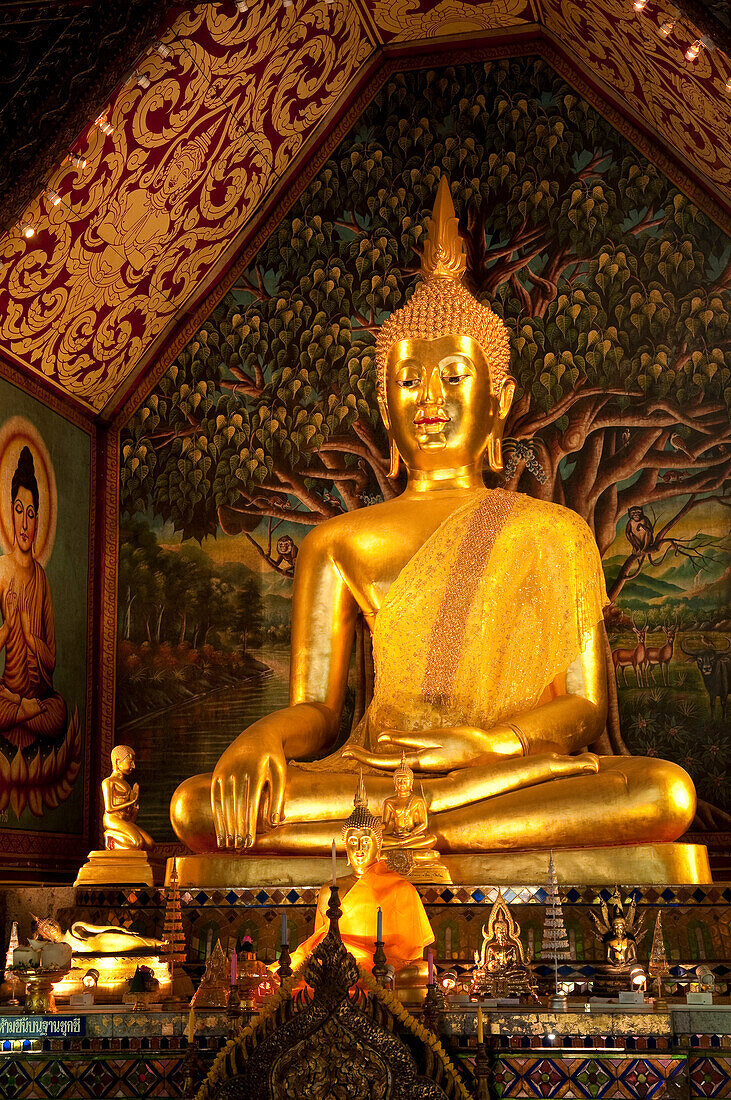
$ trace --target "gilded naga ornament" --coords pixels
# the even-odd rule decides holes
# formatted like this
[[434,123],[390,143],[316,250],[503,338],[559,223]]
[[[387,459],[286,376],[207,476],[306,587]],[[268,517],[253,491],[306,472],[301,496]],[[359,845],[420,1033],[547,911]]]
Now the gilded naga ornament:
[[623,982],[624,976],[637,961],[637,948],[645,933],[645,917],[637,915],[635,898],[626,907],[616,887],[608,903],[600,899],[600,917],[590,911],[590,915],[595,927],[594,936],[604,947],[606,964]]
[[[247,853],[269,859],[275,876],[278,856],[324,854],[349,810],[351,776],[364,766],[374,807],[389,799],[403,755],[422,783],[429,830],[446,864],[473,853],[507,853],[537,851],[535,873],[541,873],[550,848],[574,851],[574,881],[593,881],[606,856],[581,850],[614,846],[609,872],[650,881],[708,881],[705,850],[667,844],[685,832],[696,810],[693,783],[680,767],[662,760],[597,755],[586,746],[606,751],[607,675],[602,609],[607,599],[597,542],[583,520],[568,508],[484,485],[483,469],[502,469],[501,440],[515,390],[507,329],[499,316],[461,285],[466,258],[447,180],[442,176],[423,253],[422,281],[404,306],[385,321],[376,340],[378,406],[390,441],[392,474],[401,462],[409,475],[404,493],[388,501],[329,519],[310,531],[299,550],[294,581],[289,707],[256,721],[225,750],[212,771],[181,783],[171,802],[171,819],[178,837],[196,853]],[[372,704],[342,747],[335,750],[358,614],[373,633],[375,681]],[[407,829],[418,840],[415,808],[411,826],[396,823],[396,805],[387,810],[388,828]]]

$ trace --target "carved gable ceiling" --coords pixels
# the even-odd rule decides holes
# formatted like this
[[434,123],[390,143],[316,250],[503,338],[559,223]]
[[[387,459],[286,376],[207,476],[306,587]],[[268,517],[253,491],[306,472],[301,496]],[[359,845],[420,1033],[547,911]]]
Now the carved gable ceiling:
[[[163,27],[149,29],[146,40],[106,28],[107,39],[117,34],[126,69],[110,96],[101,73],[89,77],[97,93],[104,91],[60,153],[48,137],[55,158],[12,226],[0,238],[0,355],[59,390],[92,413],[111,415],[149,365],[174,348],[247,243],[272,224],[276,202],[285,202],[294,176],[314,162],[315,152],[335,126],[348,125],[353,98],[374,93],[389,66],[427,64],[479,49],[484,57],[540,51],[596,103],[597,107],[720,223],[726,218],[731,177],[731,73],[725,29],[715,20],[713,4],[685,6],[668,38],[658,32],[671,7],[651,0],[639,14],[630,0],[286,0],[250,0],[246,13],[229,0],[173,10]],[[42,59],[87,4],[13,5],[0,2],[0,29],[8,7],[27,12],[27,56]],[[21,69],[8,76],[0,85],[0,108],[6,117],[26,87]],[[690,65],[683,52],[698,35],[712,33],[711,45]]]

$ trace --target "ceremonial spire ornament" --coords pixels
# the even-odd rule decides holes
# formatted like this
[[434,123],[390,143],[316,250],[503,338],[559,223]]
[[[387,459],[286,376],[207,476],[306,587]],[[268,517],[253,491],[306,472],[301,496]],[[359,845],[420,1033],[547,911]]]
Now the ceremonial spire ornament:
[[556,994],[558,994],[558,960],[570,958],[570,945],[565,927],[552,850],[549,859],[546,910],[541,951],[541,958],[550,958],[554,964]]

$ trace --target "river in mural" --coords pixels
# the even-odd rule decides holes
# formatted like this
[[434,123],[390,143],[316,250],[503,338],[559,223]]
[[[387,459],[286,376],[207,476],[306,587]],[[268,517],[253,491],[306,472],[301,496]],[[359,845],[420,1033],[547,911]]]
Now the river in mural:
[[[168,814],[169,799],[177,785],[191,774],[212,770],[221,754],[242,730],[264,715],[286,706],[288,701],[288,649],[261,649],[257,654],[265,668],[237,685],[227,686],[133,722],[119,731],[119,739],[133,745],[138,759],[137,775],[141,789],[139,824],[149,831],[158,844],[174,840]],[[160,760],[162,748],[166,766],[147,767],[146,762]]]

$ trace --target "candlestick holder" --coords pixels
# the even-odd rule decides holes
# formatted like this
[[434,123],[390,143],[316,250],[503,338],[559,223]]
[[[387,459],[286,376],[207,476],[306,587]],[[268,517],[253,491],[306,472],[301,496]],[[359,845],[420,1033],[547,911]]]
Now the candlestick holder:
[[235,1038],[240,1030],[242,1013],[241,1002],[238,991],[237,985],[232,984],[229,993],[227,1009],[227,1018],[229,1023],[228,1034],[229,1039]]
[[282,943],[281,947],[278,972],[278,976],[281,982],[292,975],[291,958],[288,943]]
[[424,1021],[434,1034],[438,1036],[442,1029],[444,1020],[445,1002],[442,992],[434,981],[427,985],[427,990],[423,1005],[423,1013]]
[[474,1072],[476,1085],[475,1094],[476,1100],[491,1100],[489,1084],[490,1076],[490,1061],[484,1041],[478,1043],[474,1066]]
[[187,1043],[182,1065],[182,1085],[181,1092],[184,1100],[194,1100],[200,1088],[201,1082],[206,1073],[206,1069],[198,1051],[198,1044],[194,1035]]
[[375,950],[373,956],[373,964],[372,972],[377,982],[381,986],[386,987],[388,983],[387,978],[388,973],[387,968],[387,958],[385,954],[383,940],[377,940],[375,943]]

